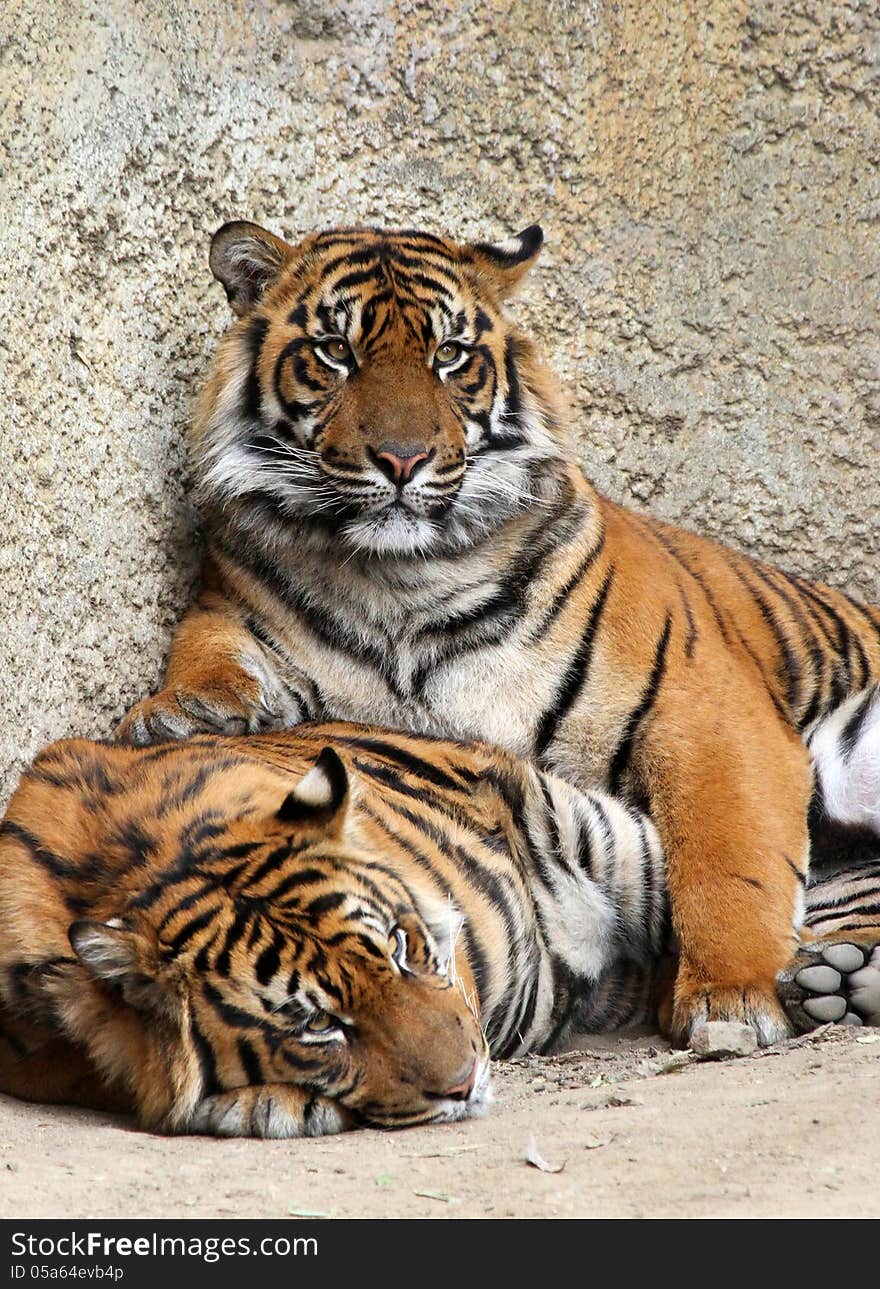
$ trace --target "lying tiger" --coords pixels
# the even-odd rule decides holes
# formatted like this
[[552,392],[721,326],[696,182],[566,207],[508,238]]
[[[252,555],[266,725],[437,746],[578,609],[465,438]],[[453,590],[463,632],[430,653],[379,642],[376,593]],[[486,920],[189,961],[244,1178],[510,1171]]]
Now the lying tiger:
[[[606,795],[582,792],[497,748],[424,739],[339,723],[250,738],[208,737],[143,750],[70,740],[48,747],[22,779],[0,831],[0,1089],[23,1098],[134,1111],[143,1126],[158,1131],[280,1137],[334,1133],[363,1123],[393,1128],[481,1114],[490,1102],[489,1057],[557,1049],[576,1034],[650,1019],[670,937],[663,855],[650,820]],[[827,1018],[880,1024],[880,863],[867,864],[810,888],[807,908],[816,943],[795,947],[779,988],[790,1015],[800,1029]]]
[[833,817],[878,835],[880,793],[880,609],[612,503],[585,479],[551,375],[502,305],[537,256],[543,236],[536,226],[498,244],[468,243],[411,230],[344,228],[312,233],[294,245],[250,223],[233,223],[214,236],[210,263],[239,318],[221,343],[199,407],[191,445],[209,552],[203,595],[178,629],[163,689],[131,711],[121,732],[133,742],[286,727],[306,720],[351,719],[423,733],[498,743],[580,787],[621,794],[650,813],[663,839],[680,965],[667,1025],[682,1043],[707,1018],[745,1021],[766,1044],[789,1032],[774,984],[802,915],[809,863],[808,809],[816,770]]

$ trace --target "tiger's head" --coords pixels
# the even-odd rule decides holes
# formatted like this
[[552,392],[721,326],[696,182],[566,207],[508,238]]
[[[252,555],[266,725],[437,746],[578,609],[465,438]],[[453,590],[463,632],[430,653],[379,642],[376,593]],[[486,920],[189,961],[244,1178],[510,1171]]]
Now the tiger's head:
[[[68,934],[77,959],[104,994],[140,1024],[138,1041],[129,1047],[138,1068],[121,1068],[108,1053],[105,1070],[133,1086],[142,1122],[169,1130],[185,1130],[206,1098],[237,1088],[290,1083],[348,1109],[356,1121],[385,1128],[459,1119],[482,1112],[490,1101],[488,1049],[479,1021],[473,981],[455,954],[462,916],[435,896],[418,893],[377,855],[365,852],[351,835],[348,774],[341,759],[328,747],[305,776],[268,816],[255,804],[229,824],[208,824],[209,843],[198,860],[129,899],[117,917],[74,921]],[[283,1126],[271,1135],[297,1135]]]
[[480,540],[536,500],[541,465],[565,453],[558,409],[531,347],[505,316],[501,304],[533,263],[543,242],[542,230],[534,225],[500,243],[461,244],[422,232],[353,227],[311,235],[295,246],[249,222],[222,226],[212,241],[210,263],[240,320],[225,337],[197,416],[196,448],[200,498],[209,507],[247,509],[250,528],[305,530],[332,535],[357,552],[402,557],[462,549]]

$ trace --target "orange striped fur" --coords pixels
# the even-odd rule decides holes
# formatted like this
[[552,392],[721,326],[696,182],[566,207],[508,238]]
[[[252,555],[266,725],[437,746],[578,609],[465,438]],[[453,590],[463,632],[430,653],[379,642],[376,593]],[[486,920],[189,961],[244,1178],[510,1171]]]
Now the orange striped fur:
[[[337,717],[436,735],[490,740],[584,788],[604,788],[649,811],[664,845],[680,961],[669,1025],[681,1042],[705,1016],[748,1021],[765,1043],[789,1031],[773,985],[798,938],[809,864],[807,813],[814,785],[809,740],[850,700],[867,703],[880,676],[880,613],[824,585],[797,578],[699,537],[621,508],[597,494],[576,462],[556,389],[531,343],[506,320],[501,302],[537,255],[541,233],[533,228],[498,245],[465,245],[423,233],[352,228],[311,235],[294,247],[252,225],[236,223],[215,237],[211,261],[240,319],[223,340],[200,404],[192,443],[209,547],[204,593],[177,632],[163,690],[131,711],[120,733],[137,744],[207,730],[245,732]],[[868,766],[880,800],[880,724],[865,725]]]
[[[0,828],[0,1090],[28,1099],[134,1111],[144,1126],[163,1131],[280,1136],[334,1132],[363,1123],[392,1127],[481,1113],[490,1101],[487,1045],[494,1057],[553,1050],[580,1033],[656,1020],[655,996],[671,951],[663,857],[651,822],[611,798],[579,792],[501,750],[336,724],[250,738],[206,737],[142,750],[68,740],[48,748],[25,775]],[[880,861],[828,877],[809,892],[808,918],[823,941],[880,942]],[[853,1020],[880,1022],[880,970],[863,971],[817,1002],[799,982],[800,969],[820,961],[811,945],[780,978],[786,1006],[800,1028],[817,1023],[809,1009],[848,1008]]]

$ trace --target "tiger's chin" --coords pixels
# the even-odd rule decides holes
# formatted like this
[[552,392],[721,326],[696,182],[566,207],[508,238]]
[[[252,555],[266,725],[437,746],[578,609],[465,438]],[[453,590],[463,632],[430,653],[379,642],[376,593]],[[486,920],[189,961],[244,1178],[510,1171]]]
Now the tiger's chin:
[[430,519],[417,515],[397,504],[380,513],[357,518],[346,523],[342,531],[345,542],[360,552],[385,556],[404,556],[425,555],[436,549],[440,536],[437,524]]
[[491,1065],[487,1059],[483,1064],[477,1077],[474,1088],[466,1100],[445,1099],[440,1102],[439,1112],[431,1122],[458,1122],[472,1118],[478,1118],[487,1114],[494,1100],[494,1096],[491,1083]]

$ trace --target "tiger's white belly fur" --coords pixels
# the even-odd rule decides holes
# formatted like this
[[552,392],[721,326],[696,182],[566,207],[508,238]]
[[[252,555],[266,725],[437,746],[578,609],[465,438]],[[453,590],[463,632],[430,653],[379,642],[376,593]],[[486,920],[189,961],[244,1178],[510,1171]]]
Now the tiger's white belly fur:
[[814,770],[822,804],[828,817],[843,825],[880,834],[880,685],[852,696],[827,717],[816,723],[804,735],[813,759]]

